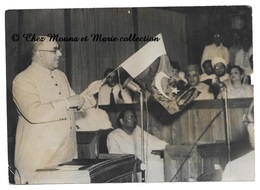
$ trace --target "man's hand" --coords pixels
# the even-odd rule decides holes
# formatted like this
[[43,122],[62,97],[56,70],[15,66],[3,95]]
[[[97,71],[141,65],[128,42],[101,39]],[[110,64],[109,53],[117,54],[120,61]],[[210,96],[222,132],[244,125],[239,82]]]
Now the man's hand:
[[74,95],[68,98],[67,99],[69,106],[69,108],[72,108],[81,109],[81,108],[84,104],[85,103],[85,99],[81,97],[78,95]]
[[104,82],[105,81],[99,80],[97,81],[95,81],[91,83],[85,91],[85,93],[89,96],[91,96],[99,92],[100,89]]

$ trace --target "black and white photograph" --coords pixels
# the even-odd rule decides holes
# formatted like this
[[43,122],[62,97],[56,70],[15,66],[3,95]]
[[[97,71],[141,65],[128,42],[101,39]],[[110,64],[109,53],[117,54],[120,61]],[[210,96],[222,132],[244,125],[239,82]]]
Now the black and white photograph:
[[193,183],[202,182],[256,182],[255,134],[254,122],[255,114],[255,90],[256,76],[253,55],[254,40],[253,19],[254,6],[249,4],[237,5],[222,5],[186,6],[150,6],[108,7],[5,9],[4,17],[6,96],[6,118],[7,154],[8,166],[4,166],[8,174],[8,179],[4,179],[10,186],[59,184],[144,183],[160,183],[189,182]]

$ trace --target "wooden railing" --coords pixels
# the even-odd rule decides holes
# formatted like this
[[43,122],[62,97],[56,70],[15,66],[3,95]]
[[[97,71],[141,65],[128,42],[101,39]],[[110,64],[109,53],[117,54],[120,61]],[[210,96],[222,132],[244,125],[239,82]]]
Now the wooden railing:
[[[230,132],[230,141],[239,141],[247,139],[247,134],[246,129],[242,122],[242,115],[247,112],[249,106],[253,99],[229,99],[227,107],[229,111],[225,115],[224,100],[208,100],[194,101],[183,110],[177,114],[171,115],[157,102],[153,101],[148,102],[147,106],[148,110],[144,108],[145,111],[144,116],[145,129],[146,128],[147,120],[149,126],[148,131],[160,138],[166,140],[169,144],[176,145],[184,145],[182,144],[190,145],[194,143],[214,117],[219,113],[209,128],[205,133],[198,143],[198,144],[219,143],[226,141],[226,127],[228,127]],[[116,119],[120,111],[129,108],[136,110],[138,116],[138,120],[140,123],[140,108],[139,104],[123,104],[121,105],[117,105],[113,107],[107,106],[100,106],[100,108],[107,111],[113,127],[117,129]],[[227,121],[228,126],[226,126],[226,115],[227,117]]]

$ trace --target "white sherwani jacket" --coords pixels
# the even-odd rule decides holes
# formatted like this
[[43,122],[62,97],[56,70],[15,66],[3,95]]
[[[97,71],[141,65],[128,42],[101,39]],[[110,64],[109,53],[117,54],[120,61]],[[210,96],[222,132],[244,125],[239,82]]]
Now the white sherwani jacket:
[[[65,99],[76,93],[72,90],[64,73],[56,69],[56,70],[51,71],[33,62],[26,70],[17,75],[13,82],[13,98],[18,110],[19,116],[16,134],[15,157],[15,165],[17,170],[16,175],[16,183],[30,183],[30,181],[34,179],[36,169],[54,166],[61,163],[71,160],[77,156],[76,131],[73,109],[68,109]],[[91,107],[93,102],[91,104],[90,98],[86,98],[85,107]]]

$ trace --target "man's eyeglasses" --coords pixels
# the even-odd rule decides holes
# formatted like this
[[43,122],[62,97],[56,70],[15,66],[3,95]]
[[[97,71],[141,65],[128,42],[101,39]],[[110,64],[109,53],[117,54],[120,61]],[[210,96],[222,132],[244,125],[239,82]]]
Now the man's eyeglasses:
[[218,70],[219,69],[224,69],[226,67],[224,65],[221,65],[213,67]]
[[59,47],[54,47],[53,50],[37,50],[40,51],[51,52],[56,54],[58,50],[59,51],[63,50]]
[[126,118],[129,119],[137,119],[137,116],[135,115],[127,115]]

